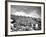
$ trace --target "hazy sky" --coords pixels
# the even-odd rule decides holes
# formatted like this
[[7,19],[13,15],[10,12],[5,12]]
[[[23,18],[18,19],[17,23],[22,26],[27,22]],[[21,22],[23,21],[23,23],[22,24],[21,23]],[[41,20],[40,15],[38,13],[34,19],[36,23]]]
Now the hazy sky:
[[11,5],[11,10],[12,14],[17,15],[21,16],[19,15],[26,16],[39,18],[41,17],[41,7],[31,6],[21,6],[15,5]]

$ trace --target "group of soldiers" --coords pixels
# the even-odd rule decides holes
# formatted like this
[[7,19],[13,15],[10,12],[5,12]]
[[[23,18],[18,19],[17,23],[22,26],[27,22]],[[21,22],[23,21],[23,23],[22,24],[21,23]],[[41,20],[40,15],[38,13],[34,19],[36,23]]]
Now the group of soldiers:
[[14,22],[13,26],[11,26],[12,31],[27,31],[36,30],[40,30],[41,28],[41,24],[31,24],[30,22],[30,25],[19,24],[15,23]]

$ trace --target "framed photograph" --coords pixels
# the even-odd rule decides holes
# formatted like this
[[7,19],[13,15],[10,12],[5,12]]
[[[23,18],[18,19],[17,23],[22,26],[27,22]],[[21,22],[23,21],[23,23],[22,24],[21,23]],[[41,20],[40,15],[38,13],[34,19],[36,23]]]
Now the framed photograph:
[[34,35],[41,34],[45,34],[45,4],[42,2],[28,2],[24,1],[26,2],[22,1],[12,1],[8,2],[7,0],[5,7],[6,11],[5,9],[6,13],[5,11],[5,19],[6,17],[5,22],[5,35],[11,36],[15,36],[14,35],[16,36],[21,35]]

